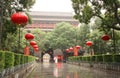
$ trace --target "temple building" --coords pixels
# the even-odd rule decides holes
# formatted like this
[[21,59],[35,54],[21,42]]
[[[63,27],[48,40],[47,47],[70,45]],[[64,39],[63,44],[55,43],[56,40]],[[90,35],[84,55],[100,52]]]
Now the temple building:
[[32,24],[29,24],[23,28],[26,30],[31,30],[32,28],[32,30],[36,28],[40,28],[43,32],[44,31],[48,32],[53,30],[57,22],[58,23],[63,22],[67,22],[74,26],[78,26],[79,22],[73,18],[73,14],[72,13],[64,12],[45,12],[33,11],[28,13],[32,16]]

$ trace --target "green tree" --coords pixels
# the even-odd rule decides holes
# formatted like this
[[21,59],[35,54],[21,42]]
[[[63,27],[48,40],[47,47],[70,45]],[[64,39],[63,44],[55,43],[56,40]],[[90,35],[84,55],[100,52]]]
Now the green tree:
[[[6,38],[7,40],[7,34],[11,33],[11,35],[18,32],[17,31],[18,26],[12,23],[10,19],[11,15],[15,12],[19,11],[23,11],[27,13],[25,14],[27,14],[29,18],[29,22],[28,23],[32,22],[31,21],[30,22],[31,18],[27,12],[25,11],[27,10],[34,4],[35,0],[28,0],[30,1],[27,0],[27,3],[26,1],[25,3],[26,0],[24,2],[24,4],[22,3],[24,1],[21,0],[10,0],[4,1],[6,0],[0,0],[0,5],[1,3],[0,8],[1,12],[0,13],[0,49],[1,49],[6,46],[4,45],[5,43]],[[22,27],[24,26],[26,25],[22,25]]]
[[22,4],[24,9],[25,9],[29,10],[34,4],[36,1],[37,0],[21,0],[19,1],[21,5]]
[[19,33],[18,35],[19,31],[15,32],[17,33],[11,33],[7,34],[7,38],[5,40],[3,49],[9,51],[15,52],[18,53],[22,53],[23,54],[24,47],[26,46],[26,41],[24,36],[25,36],[26,31],[24,31],[21,27],[20,31],[20,35]]
[[55,28],[50,34],[46,36],[47,42],[50,46],[50,48],[51,46],[54,50],[58,48],[62,50],[62,51],[66,49],[67,48],[74,46],[75,46],[75,42],[76,36],[75,27],[74,27],[68,23],[62,22],[60,23],[58,23]]
[[76,32],[77,34],[77,45],[83,46],[84,48],[86,41],[90,40],[88,36],[89,32],[90,34],[89,27],[87,24],[81,23],[83,24],[78,24],[81,26],[77,28],[78,32]]
[[31,32],[34,36],[34,38],[35,36],[34,41],[36,41],[37,45],[38,45],[40,50],[44,51],[45,49],[45,45],[44,47],[45,43],[46,38],[45,38],[47,33],[43,31],[42,31],[39,29],[35,29],[32,31]]
[[120,8],[119,10],[120,6],[120,0],[71,0],[72,2],[75,14],[74,18],[75,18],[81,22],[82,23],[89,23],[91,18],[95,17],[96,16],[100,18],[102,22],[101,27],[104,28],[104,31],[106,27],[107,29],[106,31],[110,28],[118,30],[120,30]]

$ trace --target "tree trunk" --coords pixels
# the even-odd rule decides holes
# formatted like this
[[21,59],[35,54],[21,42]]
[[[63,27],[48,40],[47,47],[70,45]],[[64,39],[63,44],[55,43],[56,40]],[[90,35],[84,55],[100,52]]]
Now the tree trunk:
[[0,7],[0,49],[2,49],[2,32],[3,20],[3,2],[5,2],[1,0],[0,3],[1,4]]

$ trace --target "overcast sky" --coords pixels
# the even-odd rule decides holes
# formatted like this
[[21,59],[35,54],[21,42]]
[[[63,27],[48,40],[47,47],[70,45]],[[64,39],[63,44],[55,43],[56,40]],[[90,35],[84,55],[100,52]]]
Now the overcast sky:
[[31,10],[32,11],[44,11],[57,12],[73,12],[71,0],[36,0],[36,2],[33,6]]

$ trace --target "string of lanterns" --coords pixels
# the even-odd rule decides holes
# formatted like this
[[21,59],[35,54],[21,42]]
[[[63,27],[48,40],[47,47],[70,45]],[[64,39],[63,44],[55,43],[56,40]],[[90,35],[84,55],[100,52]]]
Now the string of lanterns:
[[[11,15],[11,21],[15,24],[19,25],[19,30],[20,30],[20,26],[23,25],[25,25],[28,21],[28,16],[23,12],[17,12]],[[36,52],[39,50],[37,45],[35,41],[30,41],[33,40],[34,39],[34,35],[30,33],[26,33],[28,34],[25,34],[25,39],[31,42],[30,43],[30,44],[34,49],[35,53]],[[20,46],[20,37],[19,39],[19,48]],[[19,38],[20,36],[20,31],[19,32]]]
[[37,43],[34,41],[30,41],[34,39],[34,35],[30,33],[26,33],[28,34],[25,34],[25,39],[31,42],[30,43],[30,44],[33,48],[35,52],[38,52],[39,50]]
[[[108,35],[104,35],[100,38],[105,41],[106,41],[110,40],[110,36]],[[86,46],[90,46],[89,47],[93,45],[93,42],[91,41],[87,41],[86,44]],[[67,52],[73,51],[75,49],[71,47],[70,48],[65,50]],[[80,46],[78,45],[74,47],[78,48],[76,49],[80,49]]]

